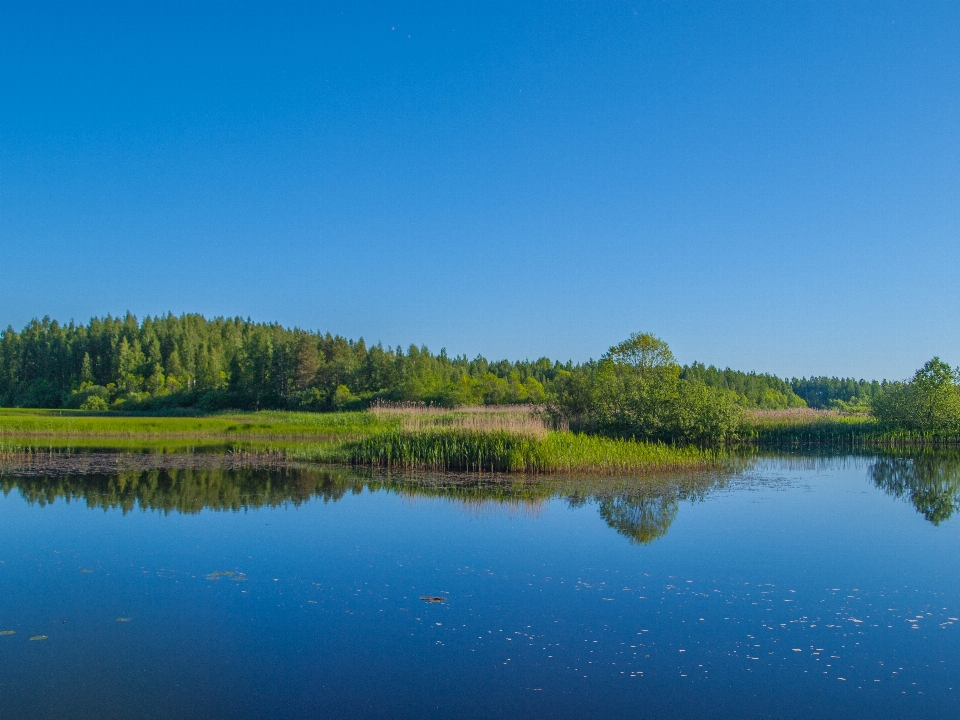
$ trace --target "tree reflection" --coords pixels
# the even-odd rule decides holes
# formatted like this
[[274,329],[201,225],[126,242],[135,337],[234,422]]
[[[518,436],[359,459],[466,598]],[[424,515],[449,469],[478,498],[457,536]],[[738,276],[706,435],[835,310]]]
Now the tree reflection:
[[32,467],[27,474],[19,475],[8,466],[0,478],[0,489],[5,495],[15,490],[30,504],[46,505],[59,500],[85,503],[88,507],[127,513],[137,509],[173,513],[197,513],[203,510],[236,511],[301,503],[315,499],[334,503],[348,494],[383,491],[409,496],[441,498],[470,506],[538,507],[547,499],[562,498],[573,508],[596,502],[602,519],[614,530],[636,544],[647,544],[664,535],[677,515],[681,501],[700,499],[724,477],[715,473],[672,477],[652,477],[490,476],[369,471],[308,466],[246,467],[171,467],[104,473],[102,457],[96,472],[86,472],[88,465],[78,464],[73,474],[38,472]]
[[676,497],[666,497],[662,495],[622,495],[600,501],[600,514],[610,527],[637,544],[646,544],[666,534],[679,509]]
[[950,518],[960,507],[960,454],[945,452],[928,452],[909,457],[888,456],[879,458],[869,468],[869,476],[876,486],[894,497],[908,499],[925,519],[936,525]]
[[96,474],[53,476],[43,475],[16,477],[0,476],[0,489],[5,495],[15,489],[30,504],[47,505],[59,499],[84,502],[89,508],[118,509],[127,514],[136,508],[164,512],[197,513],[202,510],[231,511],[302,503],[315,498],[335,502],[357,485],[358,479],[345,477],[342,473],[323,471],[305,471],[289,468],[266,470],[254,468],[182,468],[124,472],[110,475]]

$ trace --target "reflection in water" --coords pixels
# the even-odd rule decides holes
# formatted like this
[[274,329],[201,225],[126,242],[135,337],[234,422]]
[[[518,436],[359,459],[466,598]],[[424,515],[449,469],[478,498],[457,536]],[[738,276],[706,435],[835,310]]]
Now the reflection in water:
[[327,501],[340,499],[354,485],[333,472],[303,472],[285,467],[269,471],[257,468],[180,468],[133,471],[110,474],[0,476],[0,489],[6,494],[16,489],[28,503],[44,505],[60,499],[85,502],[90,508],[119,509],[126,513],[136,508],[165,512],[196,513],[206,509],[228,511],[302,503],[314,498]]
[[[482,717],[838,717],[869,720],[956,716],[960,665],[960,561],[955,552],[960,526],[954,519],[933,528],[904,504],[896,517],[877,516],[877,503],[902,504],[872,485],[915,500],[938,518],[956,507],[956,459],[927,457],[763,458],[727,474],[661,478],[533,477],[377,472],[315,466],[257,465],[263,459],[173,454],[131,458],[87,455],[71,466],[69,457],[35,457],[17,466],[0,456],[0,553],[0,636],[0,696],[0,718],[170,718],[219,715],[235,718]],[[885,529],[894,528],[898,543],[883,542]],[[685,503],[708,497],[700,512]]]
[[[8,463],[0,475],[0,489],[5,495],[15,490],[31,504],[45,505],[60,499],[106,510],[118,509],[126,513],[138,508],[166,513],[196,513],[202,510],[236,511],[289,504],[298,505],[314,499],[334,503],[348,494],[386,491],[411,497],[442,498],[476,508],[533,510],[547,500],[559,498],[574,506],[596,502],[600,515],[610,528],[637,544],[647,544],[666,534],[684,501],[699,501],[737,473],[734,468],[722,473],[705,473],[652,478],[483,476],[464,474],[396,473],[278,463],[264,468],[260,459],[245,467],[237,456],[222,455],[223,466],[210,465],[216,457],[187,455],[155,455],[162,467],[104,472],[105,466],[129,467],[132,455],[100,456],[92,464],[90,457],[78,454],[72,472],[60,472],[61,466],[70,466],[69,456],[57,456],[57,471],[38,472],[34,465],[21,472]],[[874,485],[894,497],[908,499],[927,520],[937,525],[951,517],[960,507],[960,452],[930,451],[904,455],[881,456],[868,465],[867,474]],[[790,463],[824,462],[815,458],[787,458]],[[141,465],[149,456],[134,457]]]
[[674,497],[652,496],[621,495],[611,499],[600,500],[600,514],[609,526],[635,543],[642,544],[648,543],[665,534],[674,520],[678,510],[678,503]]
[[601,516],[610,527],[636,544],[648,543],[666,534],[683,500],[701,501],[711,489],[725,482],[729,474],[698,474],[657,478],[533,477],[380,472],[292,465],[273,467],[209,467],[209,456],[202,467],[169,467],[109,473],[83,471],[72,474],[19,474],[9,466],[0,478],[0,489],[5,495],[15,490],[30,504],[46,505],[60,499],[106,510],[115,508],[127,513],[137,508],[168,513],[196,513],[202,510],[233,511],[302,503],[314,499],[335,503],[347,494],[383,491],[414,497],[443,498],[466,505],[475,510],[478,506],[531,508],[553,498],[565,499],[571,506],[597,502]]
[[869,468],[869,477],[877,487],[897,498],[907,498],[926,519],[936,525],[950,518],[960,505],[960,453],[941,451],[922,453],[906,457],[890,456],[880,457]]
[[851,470],[865,467],[868,481],[892,497],[909,501],[925,519],[937,526],[951,517],[960,509],[960,451],[956,448],[914,448],[890,449],[880,456],[870,450],[848,451],[816,449],[774,453],[744,452],[744,460],[751,458],[769,469],[819,473],[840,470]]

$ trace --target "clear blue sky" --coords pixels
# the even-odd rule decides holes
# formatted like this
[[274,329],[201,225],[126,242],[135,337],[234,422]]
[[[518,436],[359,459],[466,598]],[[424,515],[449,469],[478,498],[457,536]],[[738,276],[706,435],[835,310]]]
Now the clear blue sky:
[[391,344],[421,343],[456,354],[585,360],[638,329],[668,340],[680,359],[790,375],[830,374],[901,378],[935,354],[960,364],[960,3],[484,3],[200,4],[2,2],[0,6],[0,324],[20,327],[35,316],[82,320],[107,313],[241,315]]

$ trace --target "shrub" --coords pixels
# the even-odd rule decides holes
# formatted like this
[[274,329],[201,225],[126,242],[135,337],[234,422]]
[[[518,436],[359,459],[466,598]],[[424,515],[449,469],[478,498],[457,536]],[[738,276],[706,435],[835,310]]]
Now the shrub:
[[109,407],[105,399],[98,395],[90,395],[80,404],[79,409],[86,411],[106,411]]
[[600,362],[581,371],[561,374],[556,381],[556,391],[547,409],[556,421],[566,423],[572,429],[610,436],[672,442],[722,442],[734,438],[740,416],[735,393],[709,386],[698,380],[683,380],[666,343],[650,335],[636,334],[627,341],[611,348]]

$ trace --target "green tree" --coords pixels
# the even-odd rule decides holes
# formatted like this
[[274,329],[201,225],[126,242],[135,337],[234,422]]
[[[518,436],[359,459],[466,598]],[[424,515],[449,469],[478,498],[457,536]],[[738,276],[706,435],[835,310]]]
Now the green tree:
[[935,356],[918,370],[908,383],[887,383],[873,400],[873,410],[877,419],[893,427],[921,433],[944,434],[960,432],[960,385],[957,371]]
[[673,354],[666,342],[651,334],[645,333],[634,333],[626,340],[609,348],[606,358],[614,363],[633,367],[639,374],[644,375],[657,371],[679,369]]
[[665,342],[649,334],[637,333],[626,341],[612,347],[600,362],[577,371],[558,376],[548,409],[557,421],[568,424],[572,429],[612,436],[680,442],[723,442],[734,435],[739,419],[735,393],[709,386],[699,380],[681,379],[681,370]]
[[946,363],[935,357],[916,372],[912,381],[912,411],[914,424],[920,429],[937,432],[955,430],[960,424],[960,392],[957,385],[957,372]]
[[304,333],[298,335],[295,342],[292,374],[293,386],[298,392],[306,389],[310,383],[314,381],[320,365],[320,356],[315,336]]
[[146,359],[141,349],[139,341],[135,339],[132,344],[128,343],[127,338],[123,336],[118,354],[117,386],[122,392],[133,393],[140,391],[143,381],[142,370]]
[[95,380],[93,373],[91,359],[89,353],[85,351],[83,358],[79,380],[80,380],[81,387],[94,384]]

